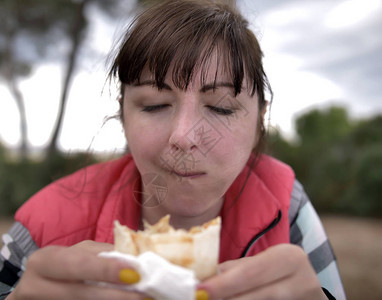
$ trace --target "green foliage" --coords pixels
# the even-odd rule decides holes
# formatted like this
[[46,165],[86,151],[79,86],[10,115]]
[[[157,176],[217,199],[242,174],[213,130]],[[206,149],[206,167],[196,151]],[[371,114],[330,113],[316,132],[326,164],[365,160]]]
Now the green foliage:
[[61,153],[57,153],[51,156],[47,159],[40,162],[29,160],[11,161],[4,156],[4,152],[0,152],[0,215],[11,215],[16,211],[18,207],[38,191],[53,181],[73,172],[86,165],[96,162],[96,159],[89,154],[81,154],[65,155]]
[[347,113],[345,109],[338,107],[332,107],[325,112],[317,110],[313,110],[308,113],[301,116],[296,120],[296,130],[303,144],[310,143],[316,144],[318,140],[322,144],[331,143],[348,135],[351,128]]
[[345,109],[340,107],[332,107],[326,110],[313,110],[299,117],[296,121],[296,125],[299,141],[289,142],[283,139],[279,133],[271,133],[269,140],[270,154],[289,164],[295,170],[296,176],[303,184],[315,207],[322,212],[346,213],[357,215],[382,217],[382,116],[377,116],[373,118],[356,122],[350,120]]
[[342,203],[345,210],[367,216],[382,216],[382,147],[382,143],[373,145],[370,145],[366,147],[358,153],[354,160],[352,184],[344,198],[347,202]]

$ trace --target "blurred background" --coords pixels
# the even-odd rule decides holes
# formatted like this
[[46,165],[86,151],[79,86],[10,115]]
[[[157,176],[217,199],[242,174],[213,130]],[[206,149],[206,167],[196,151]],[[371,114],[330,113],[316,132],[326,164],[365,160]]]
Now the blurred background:
[[[264,64],[274,95],[268,123],[269,136],[267,152],[291,165],[310,196],[323,221],[337,256],[348,299],[382,299],[382,39],[382,0],[275,0],[269,1],[227,0],[235,4],[249,21],[251,28],[257,36],[264,52]],[[87,164],[121,155],[126,147],[119,120],[114,117],[118,110],[116,82],[107,80],[108,65],[123,31],[144,3],[136,0],[0,0],[0,235],[8,229],[15,210],[34,193],[52,181]]]

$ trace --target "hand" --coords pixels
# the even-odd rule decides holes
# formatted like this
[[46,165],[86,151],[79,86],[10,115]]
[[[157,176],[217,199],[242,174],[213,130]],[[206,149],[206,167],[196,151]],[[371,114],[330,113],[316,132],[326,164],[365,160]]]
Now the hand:
[[210,278],[200,284],[198,288],[206,291],[209,295],[209,299],[307,299],[327,299],[321,288],[319,281],[304,251],[298,246],[287,244],[276,245],[255,256],[251,257],[247,257],[223,263],[219,267],[220,274]]
[[[50,246],[38,250],[30,256],[27,262],[26,269],[14,291],[8,296],[7,300],[18,299],[143,299],[143,295],[139,294],[87,283],[84,281],[106,282],[118,284],[134,283],[133,281],[139,280],[136,273],[125,263],[112,259],[103,258],[96,256],[100,252],[113,250],[113,246],[109,244],[98,243],[91,241],[85,241],[71,247]],[[134,278],[126,278],[126,275],[132,274]]]

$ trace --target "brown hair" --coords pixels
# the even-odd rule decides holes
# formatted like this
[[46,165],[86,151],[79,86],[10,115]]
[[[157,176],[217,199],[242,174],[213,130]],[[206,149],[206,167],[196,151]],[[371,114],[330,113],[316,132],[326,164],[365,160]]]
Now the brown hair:
[[163,1],[151,6],[135,17],[128,29],[111,67],[109,76],[118,78],[121,83],[121,96],[127,84],[128,85],[139,82],[142,71],[147,66],[152,74],[159,89],[163,87],[165,78],[171,63],[173,63],[172,74],[173,83],[177,88],[186,89],[192,80],[196,69],[201,71],[201,79],[203,85],[209,66],[209,61],[214,51],[218,52],[218,60],[217,65],[230,75],[234,89],[235,95],[241,92],[245,78],[249,94],[252,96],[257,93],[259,104],[259,140],[254,150],[257,154],[264,143],[265,131],[261,113],[265,108],[266,104],[264,92],[267,88],[272,96],[272,94],[262,63],[262,52],[255,36],[248,27],[248,23],[236,9],[225,4],[220,4],[215,1],[201,0],[172,0]]

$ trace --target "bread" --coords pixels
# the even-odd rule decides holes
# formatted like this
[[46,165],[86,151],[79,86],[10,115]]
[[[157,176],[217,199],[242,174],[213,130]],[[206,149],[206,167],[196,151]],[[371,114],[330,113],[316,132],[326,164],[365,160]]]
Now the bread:
[[144,221],[144,231],[134,231],[116,221],[114,229],[115,250],[126,254],[137,255],[147,251],[151,251],[159,255],[174,264],[193,270],[196,277],[200,280],[206,279],[212,275],[216,274],[219,254],[220,232],[221,223],[220,216],[200,226],[194,227],[187,231],[182,229],[175,230],[169,223],[170,217],[171,216],[167,215],[154,225],[150,225]]

